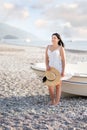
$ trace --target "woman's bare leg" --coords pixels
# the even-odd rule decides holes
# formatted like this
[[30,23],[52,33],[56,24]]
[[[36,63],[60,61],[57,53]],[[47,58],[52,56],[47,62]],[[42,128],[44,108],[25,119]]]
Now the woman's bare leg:
[[56,98],[55,105],[57,105],[59,103],[61,95],[61,87],[62,81],[60,84],[56,86]]
[[53,86],[48,86],[50,96],[51,100],[50,104],[53,105],[54,105],[55,101],[54,88]]

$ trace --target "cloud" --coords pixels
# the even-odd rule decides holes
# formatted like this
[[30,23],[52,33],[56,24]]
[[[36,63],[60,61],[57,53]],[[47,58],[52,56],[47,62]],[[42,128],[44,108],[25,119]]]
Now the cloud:
[[24,7],[20,5],[9,2],[2,2],[2,7],[0,9],[0,17],[1,15],[0,20],[1,21],[3,22],[4,20],[5,22],[9,20],[13,20],[11,19],[15,20],[13,19],[17,20],[21,20],[19,19],[23,20],[29,17],[30,16],[28,8]]
[[77,26],[75,27],[80,26],[87,26],[87,10],[86,5],[87,7],[87,1],[82,0],[84,1],[83,2],[79,2],[70,4],[66,5],[68,4],[63,4],[53,7],[53,6],[50,8],[46,10],[45,10],[44,14],[46,15],[46,19],[50,20],[54,20],[52,19],[56,20],[61,19],[61,21],[71,21],[69,22],[73,25],[71,26]]
[[[75,8],[71,8],[72,6],[73,5],[61,4],[63,5],[58,5],[57,7],[57,5],[53,7],[53,6],[44,11],[44,15],[45,14],[47,19],[50,20],[54,20],[52,19],[56,20],[60,19],[65,20],[67,20],[70,19],[68,20],[73,19],[72,15],[70,15],[76,13],[76,12]],[[55,14],[55,15],[54,16],[54,14]]]
[[29,13],[26,9],[22,11],[22,15],[24,19],[28,17],[29,15]]
[[[38,28],[38,32],[45,32],[49,34],[50,33],[57,32],[64,36],[66,38],[87,38],[87,0],[76,0],[75,2],[72,0],[69,2],[64,1],[50,0],[34,0],[36,1],[28,0],[0,0],[0,5],[3,5],[1,6],[0,7],[0,20],[9,22],[10,23],[15,23],[12,21],[17,20],[17,23],[21,23],[19,22],[22,21],[26,23],[26,26],[31,26],[31,31],[37,28]],[[29,22],[30,19],[30,24]],[[31,16],[32,14],[32,18]],[[31,22],[32,20],[32,24]]]
[[55,31],[53,32],[57,31],[61,33],[64,33],[62,34],[66,37],[81,37],[79,36],[86,38],[87,38],[87,32],[86,34],[87,30],[86,32],[87,28],[87,1],[85,0],[81,1],[77,1],[74,3],[75,2],[68,4],[62,3],[57,5],[57,3],[55,6],[51,6],[48,8],[43,10],[43,13],[42,13],[45,20],[48,21],[49,24],[48,29],[49,27],[49,31]]
[[10,9],[13,9],[14,7],[15,6],[11,3],[5,3],[4,2],[3,7],[8,10]]
[[35,9],[41,9],[46,7],[47,5],[47,7],[51,4],[53,4],[51,3],[55,1],[53,0],[36,0],[36,1],[31,7]]
[[39,19],[35,21],[35,23],[36,27],[41,28],[42,28],[46,27],[47,23],[47,21],[42,19]]

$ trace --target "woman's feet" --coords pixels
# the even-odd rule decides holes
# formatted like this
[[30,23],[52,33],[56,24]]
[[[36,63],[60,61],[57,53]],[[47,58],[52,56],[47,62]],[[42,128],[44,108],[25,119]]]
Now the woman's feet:
[[54,105],[55,104],[55,100],[51,101],[47,104],[50,105]]
[[56,100],[54,104],[55,106],[59,104],[59,100],[58,100],[57,101]]
[[55,99],[54,101],[51,101],[47,104],[50,105],[54,105],[55,106],[59,104],[59,100],[56,101]]

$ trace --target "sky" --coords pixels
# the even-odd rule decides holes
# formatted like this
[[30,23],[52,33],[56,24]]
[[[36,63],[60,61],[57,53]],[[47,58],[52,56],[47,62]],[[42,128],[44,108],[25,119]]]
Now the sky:
[[39,38],[43,40],[48,40],[51,36],[52,34],[56,32],[60,34],[63,39],[72,39],[70,40],[76,39],[87,40],[87,0],[0,0],[0,22],[6,23],[13,26],[24,30],[35,35]]

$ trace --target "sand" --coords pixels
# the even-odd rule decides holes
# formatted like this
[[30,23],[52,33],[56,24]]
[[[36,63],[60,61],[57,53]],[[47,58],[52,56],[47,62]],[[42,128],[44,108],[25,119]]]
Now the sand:
[[[31,64],[33,63],[40,62],[44,62],[45,58],[45,48],[29,46],[24,46],[6,45],[2,45],[1,43],[0,48],[0,130],[86,130],[87,126],[87,101],[86,97],[65,97],[67,98],[61,97],[61,99],[59,105],[55,106],[49,106],[48,103],[50,99],[47,87],[42,85],[41,80],[34,72],[31,68]],[[76,63],[78,58],[78,61],[86,61],[87,59],[87,54],[85,53],[84,55],[80,53],[73,53],[73,54],[67,51],[66,56],[67,62],[72,62]]]

